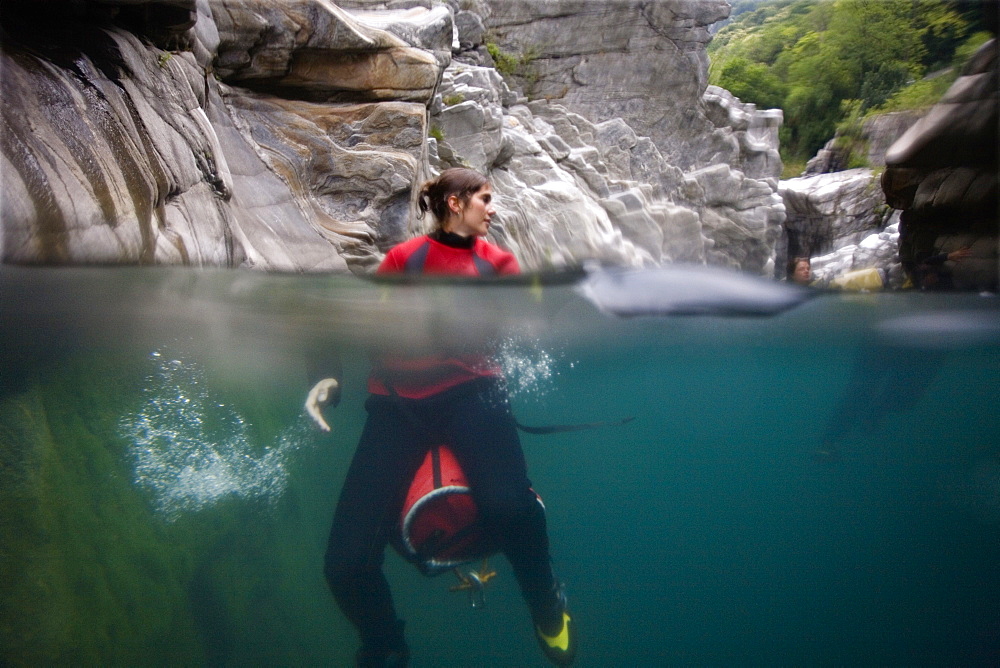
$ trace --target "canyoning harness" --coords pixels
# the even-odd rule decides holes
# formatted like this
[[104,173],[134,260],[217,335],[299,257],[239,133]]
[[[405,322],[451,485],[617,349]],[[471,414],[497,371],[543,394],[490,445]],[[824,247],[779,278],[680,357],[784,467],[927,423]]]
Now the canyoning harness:
[[[431,238],[445,243],[442,238],[450,233],[440,232],[425,237],[423,242],[407,258],[405,262],[405,273],[409,275],[423,274],[431,247]],[[489,261],[479,255],[476,251],[474,242],[476,238],[469,238],[468,248],[471,252],[471,258],[474,266],[480,277],[493,277],[497,275],[497,270]],[[466,248],[465,244],[452,242],[445,245],[455,248]],[[462,238],[452,234],[451,237]]]

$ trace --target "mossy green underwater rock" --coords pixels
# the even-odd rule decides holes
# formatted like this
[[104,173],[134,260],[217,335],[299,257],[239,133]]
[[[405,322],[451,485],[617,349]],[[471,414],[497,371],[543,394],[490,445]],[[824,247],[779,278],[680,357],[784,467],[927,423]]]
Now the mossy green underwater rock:
[[32,370],[15,391],[0,396],[0,573],[0,641],[6,662],[17,665],[149,663],[149,656],[158,656],[165,664],[201,655],[201,640],[190,616],[186,585],[192,574],[192,556],[150,511],[146,498],[132,486],[125,444],[116,434],[116,422],[136,392],[135,378],[108,361],[93,359],[88,362],[68,361]]
[[[353,651],[354,634],[338,616],[322,576],[322,557],[337,487],[350,453],[331,435],[320,435],[301,413],[301,396],[252,379],[218,382],[197,362],[183,355],[105,354],[91,351],[21,366],[16,383],[0,384],[0,620],[0,665],[187,665],[328,663]],[[170,464],[168,471],[151,471],[147,480],[139,464],[152,450],[155,462]],[[184,492],[191,473],[201,477],[193,496],[162,496],[164,489]],[[234,476],[220,491],[213,488],[217,472]],[[224,458],[222,470],[211,468]]]

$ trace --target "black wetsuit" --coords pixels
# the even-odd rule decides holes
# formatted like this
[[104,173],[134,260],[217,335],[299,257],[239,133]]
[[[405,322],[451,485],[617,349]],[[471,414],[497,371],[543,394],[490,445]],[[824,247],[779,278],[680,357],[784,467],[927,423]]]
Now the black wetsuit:
[[385,548],[398,520],[404,494],[430,445],[449,443],[468,480],[484,528],[494,536],[513,569],[536,623],[559,605],[555,579],[551,568],[545,514],[531,487],[514,417],[511,413],[503,378],[493,374],[467,380],[424,398],[406,398],[390,389],[388,394],[372,394],[366,403],[367,420],[337,504],[325,559],[325,576],[340,608],[361,633],[362,653],[377,655],[381,651],[406,651],[401,622],[397,619],[389,587],[382,570]]

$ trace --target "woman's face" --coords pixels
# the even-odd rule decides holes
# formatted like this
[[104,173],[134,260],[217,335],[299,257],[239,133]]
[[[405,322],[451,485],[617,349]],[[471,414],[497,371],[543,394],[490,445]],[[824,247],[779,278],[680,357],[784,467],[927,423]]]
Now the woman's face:
[[473,236],[485,236],[488,232],[491,218],[496,212],[492,204],[492,192],[490,184],[484,184],[480,189],[471,195],[467,201],[463,202],[456,196],[449,197],[449,207],[452,213],[448,222],[444,227],[445,231],[468,237]]
[[793,275],[793,281],[797,283],[804,284],[809,283],[811,276],[811,267],[809,262],[803,260],[796,263]]

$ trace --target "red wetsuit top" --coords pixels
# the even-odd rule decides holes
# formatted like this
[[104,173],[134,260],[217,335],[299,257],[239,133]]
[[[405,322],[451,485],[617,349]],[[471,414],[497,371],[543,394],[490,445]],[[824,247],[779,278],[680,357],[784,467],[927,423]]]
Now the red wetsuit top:
[[[473,277],[492,275],[511,275],[519,273],[519,266],[514,255],[478,237],[467,238],[448,233],[437,232],[405,241],[390,250],[376,272],[380,274],[397,273],[416,273],[456,275]],[[394,394],[411,399],[423,399],[477,378],[501,375],[501,369],[482,355],[439,355],[414,358],[395,358],[379,360],[368,381],[369,392],[384,395]]]

